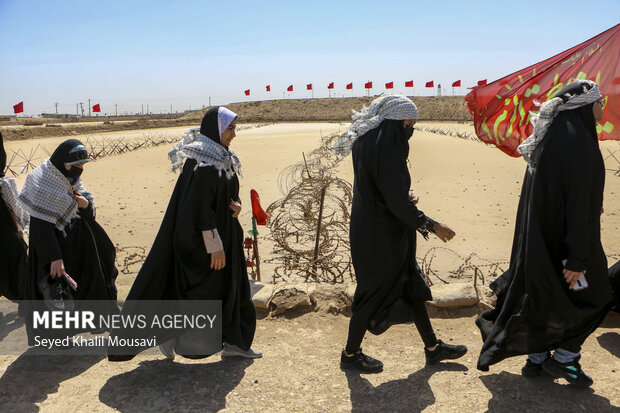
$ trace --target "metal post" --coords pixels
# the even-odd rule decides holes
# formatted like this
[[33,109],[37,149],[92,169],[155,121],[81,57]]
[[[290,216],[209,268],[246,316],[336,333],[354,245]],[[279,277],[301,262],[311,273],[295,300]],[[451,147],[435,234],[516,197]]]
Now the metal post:
[[320,236],[322,220],[322,216],[324,205],[324,200],[326,192],[327,187],[326,186],[322,188],[320,202],[319,212],[316,237],[313,261],[313,270],[315,273],[315,279],[316,277],[316,260],[317,262],[319,252]]
[[253,215],[252,220],[253,233],[254,241],[253,246],[254,250],[255,260],[257,278],[258,282],[261,282],[260,267],[260,263],[258,246],[258,242],[257,235],[258,235],[256,218]]

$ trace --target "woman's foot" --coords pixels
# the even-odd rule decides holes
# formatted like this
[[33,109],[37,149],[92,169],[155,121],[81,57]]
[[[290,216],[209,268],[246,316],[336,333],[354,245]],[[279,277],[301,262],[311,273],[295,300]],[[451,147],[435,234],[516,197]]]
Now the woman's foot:
[[549,357],[542,365],[542,369],[553,377],[556,378],[564,378],[571,384],[580,387],[588,387],[593,384],[593,380],[588,376],[585,373],[581,368],[579,362],[580,356],[571,362],[567,363],[560,363],[552,357]]
[[349,354],[344,350],[342,351],[340,363],[341,370],[357,370],[364,373],[378,373],[383,371],[383,363],[380,361],[364,354],[361,348],[354,354]]
[[262,352],[256,349],[252,348],[248,349],[249,350],[244,350],[237,346],[228,343],[224,343],[224,345],[222,353],[222,357],[241,357],[253,359],[262,357]]
[[442,340],[438,340],[438,344],[436,345],[435,349],[431,350],[425,348],[425,352],[426,360],[427,364],[434,364],[444,360],[457,359],[461,357],[467,353],[467,347],[463,345],[453,345],[444,343]]

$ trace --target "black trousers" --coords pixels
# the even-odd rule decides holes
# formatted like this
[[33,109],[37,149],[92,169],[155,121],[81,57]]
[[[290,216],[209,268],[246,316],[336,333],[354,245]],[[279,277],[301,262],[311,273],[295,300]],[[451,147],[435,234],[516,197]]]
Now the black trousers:
[[[424,343],[425,347],[434,347],[438,342],[431,324],[429,316],[426,307],[425,301],[416,301],[411,303],[414,318],[414,322],[419,333]],[[370,321],[366,317],[354,312],[350,320],[347,344],[345,349],[348,354],[352,354],[358,351]]]

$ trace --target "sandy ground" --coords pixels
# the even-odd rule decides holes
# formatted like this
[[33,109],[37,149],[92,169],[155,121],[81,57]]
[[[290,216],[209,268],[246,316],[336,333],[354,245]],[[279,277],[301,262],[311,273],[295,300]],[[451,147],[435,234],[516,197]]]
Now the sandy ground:
[[[466,343],[472,350],[461,362],[424,370],[420,339],[412,326],[398,326],[383,336],[368,338],[364,349],[386,362],[386,373],[372,376],[347,376],[337,369],[337,360],[346,336],[347,317],[312,314],[290,319],[259,319],[255,345],[265,352],[265,358],[253,362],[212,360],[168,362],[159,357],[138,358],[128,363],[113,364],[96,357],[73,359],[0,356],[0,411],[103,411],[115,409],[122,411],[228,410],[233,411],[422,411],[517,411],[619,411],[620,401],[619,384],[620,354],[619,317],[611,318],[586,342],[583,368],[595,378],[594,391],[576,391],[544,379],[528,381],[518,375],[523,359],[507,360],[485,374],[474,369],[481,341],[471,315],[432,320],[442,338]],[[414,191],[420,196],[419,207],[430,216],[451,226],[458,234],[446,247],[464,257],[473,252],[488,260],[505,262],[509,258],[516,209],[525,165],[521,159],[510,158],[494,148],[475,142],[417,131],[414,135],[410,155]],[[171,170],[167,159],[168,145],[101,159],[86,166],[83,176],[86,187],[95,195],[98,220],[121,250],[118,266],[127,270],[118,277],[119,298],[125,297],[140,265],[123,266],[127,251],[149,251],[177,177]],[[302,160],[302,152],[308,152],[320,145],[320,136],[343,130],[344,124],[313,123],[309,124],[279,124],[241,130],[232,146],[242,160],[245,178],[241,180],[241,197],[245,207],[240,220],[246,230],[250,228],[249,189],[257,189],[264,207],[282,197],[276,182],[282,168]],[[607,254],[620,255],[620,178],[608,173],[605,191],[605,213],[602,218],[603,241]],[[47,138],[34,141],[6,141],[6,149],[27,151],[40,144],[52,149],[65,138]],[[181,136],[185,127],[160,130],[114,132],[105,136],[141,137],[145,133],[162,133]],[[338,166],[338,176],[352,182],[352,165],[349,157]],[[435,258],[438,268],[453,269],[453,253]],[[419,257],[431,248],[445,245],[433,237],[429,242],[419,241]],[[603,154],[620,149],[620,142],[601,142]],[[471,128],[466,125],[441,123],[437,126],[448,128]],[[263,265],[263,279],[268,279],[273,267]],[[268,260],[271,252],[267,242],[261,255]],[[619,169],[615,160],[607,159],[608,168]],[[19,188],[26,177],[17,176]]]

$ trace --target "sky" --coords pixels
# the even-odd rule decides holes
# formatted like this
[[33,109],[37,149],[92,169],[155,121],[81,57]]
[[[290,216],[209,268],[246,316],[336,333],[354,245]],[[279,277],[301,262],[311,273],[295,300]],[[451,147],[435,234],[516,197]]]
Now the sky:
[[[372,95],[384,92],[386,82],[394,81],[393,92],[416,96],[436,95],[437,89],[424,88],[424,83],[431,80],[442,85],[442,94],[464,95],[480,79],[494,80],[552,56],[580,43],[620,23],[620,0],[468,1],[364,1],[256,1],[114,0],[98,1],[0,0],[0,115],[13,114],[13,105],[24,101],[24,115],[47,113],[76,113],[76,104],[100,104],[103,114],[147,112],[158,113],[179,112],[208,105],[267,99],[329,97],[327,85],[334,81],[332,96],[365,96],[364,82],[373,81]],[[463,86],[453,90],[449,85],[460,78]],[[414,80],[414,89],[404,87],[404,81]],[[348,82],[354,83],[353,91],[344,89]],[[308,83],[313,83],[313,92],[305,90]],[[292,93],[284,92],[289,85],[295,86]],[[271,93],[266,92],[265,85],[271,85]],[[243,95],[250,88],[250,96]]]

